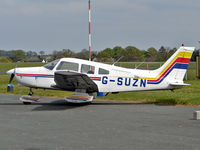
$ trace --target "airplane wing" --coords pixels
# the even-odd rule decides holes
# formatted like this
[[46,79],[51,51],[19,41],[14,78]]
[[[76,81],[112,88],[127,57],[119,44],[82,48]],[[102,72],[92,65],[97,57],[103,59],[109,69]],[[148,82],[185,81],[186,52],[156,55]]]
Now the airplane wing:
[[75,91],[77,89],[82,89],[86,90],[86,93],[89,93],[98,92],[98,88],[96,84],[85,74],[77,73],[66,71],[58,71],[60,72],[55,72],[54,80],[56,84],[56,88],[58,88],[69,91]]

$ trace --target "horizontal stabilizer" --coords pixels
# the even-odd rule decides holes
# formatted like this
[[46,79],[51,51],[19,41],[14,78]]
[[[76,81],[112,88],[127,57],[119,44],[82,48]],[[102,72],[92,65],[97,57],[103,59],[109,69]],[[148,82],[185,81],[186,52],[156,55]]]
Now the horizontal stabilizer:
[[175,82],[173,83],[169,83],[170,85],[175,86],[188,86],[192,84],[179,83]]

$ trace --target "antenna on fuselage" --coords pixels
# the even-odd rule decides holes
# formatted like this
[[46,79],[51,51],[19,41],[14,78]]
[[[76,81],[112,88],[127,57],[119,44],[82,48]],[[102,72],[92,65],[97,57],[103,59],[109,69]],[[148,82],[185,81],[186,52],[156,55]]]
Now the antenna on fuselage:
[[142,65],[143,63],[144,65],[145,60],[144,58],[144,61],[139,64],[139,65],[134,68],[135,69],[136,69]]
[[120,61],[124,56],[121,56],[118,60],[113,63],[112,65],[114,65]]
[[88,11],[89,9],[89,61],[91,61],[91,1],[89,0]]

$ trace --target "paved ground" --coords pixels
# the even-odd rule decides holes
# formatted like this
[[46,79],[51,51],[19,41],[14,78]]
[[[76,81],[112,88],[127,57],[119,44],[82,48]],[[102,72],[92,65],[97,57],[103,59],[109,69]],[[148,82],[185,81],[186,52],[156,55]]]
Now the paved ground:
[[8,71],[0,71],[0,74],[4,74]]
[[4,150],[50,150],[112,150],[166,150],[200,150],[200,121],[193,120],[193,112],[200,109],[199,107],[169,106],[127,103],[101,102],[95,102],[90,105],[68,105],[62,100],[56,99],[42,98],[41,103],[30,105],[23,105],[18,100],[19,96],[0,95],[0,148]]

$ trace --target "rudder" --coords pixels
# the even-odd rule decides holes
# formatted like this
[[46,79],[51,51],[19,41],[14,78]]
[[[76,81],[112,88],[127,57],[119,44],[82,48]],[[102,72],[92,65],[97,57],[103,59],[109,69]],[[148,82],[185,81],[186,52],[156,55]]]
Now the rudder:
[[166,79],[169,82],[183,82],[183,79],[186,73],[190,60],[192,56],[192,54],[195,48],[193,47],[180,47],[164,64],[159,69],[155,70],[155,73],[158,74],[156,78],[148,80],[148,84],[158,84],[162,82],[162,81]]

